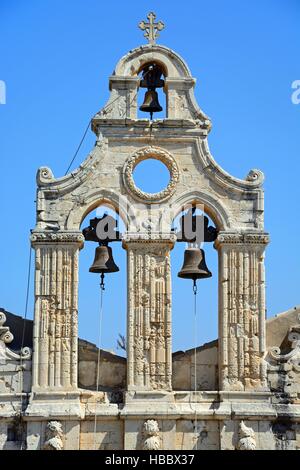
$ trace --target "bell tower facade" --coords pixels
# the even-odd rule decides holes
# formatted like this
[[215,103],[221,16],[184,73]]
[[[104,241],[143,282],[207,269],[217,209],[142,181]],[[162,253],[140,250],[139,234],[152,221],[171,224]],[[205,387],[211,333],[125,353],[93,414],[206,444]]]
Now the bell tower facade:
[[[186,432],[190,439],[183,448],[196,448],[201,429],[193,424],[199,420],[215,437],[216,447],[226,448],[227,431],[232,432],[241,420],[250,418],[249,397],[256,403],[257,414],[263,413],[268,395],[265,360],[265,293],[264,250],[270,238],[264,230],[264,214],[263,175],[258,169],[250,170],[245,179],[238,179],[225,172],[216,162],[210,153],[207,141],[212,122],[198,106],[194,94],[195,80],[183,59],[168,47],[156,44],[156,38],[163,25],[150,14],[147,22],[139,23],[150,43],[132,50],[119,61],[109,81],[110,96],[108,102],[92,119],[92,128],[97,138],[95,147],[78,169],[57,180],[48,167],[39,168],[37,176],[37,222],[31,238],[36,253],[34,342],[32,399],[27,410],[29,448],[35,448],[34,432],[54,419],[63,423],[66,436],[65,448],[82,448],[82,433],[91,426],[96,415],[99,433],[112,428],[120,437],[111,448],[135,449],[150,446],[148,436],[156,436],[157,449],[180,449],[179,438]],[[126,229],[121,243],[127,252],[127,383],[122,407],[91,391],[94,402],[88,406],[85,397],[86,392],[78,387],[78,255],[84,244],[81,223],[88,213],[106,201],[122,216]],[[188,205],[200,203],[216,226],[217,237],[214,243],[219,259],[218,283],[219,287],[218,390],[205,391],[189,389],[180,393],[172,388],[172,285],[170,263],[170,252],[176,242],[176,234],[171,228],[174,217]],[[136,186],[133,176],[134,169],[142,160],[155,158],[168,167],[170,177],[168,185],[159,193],[146,193]],[[140,86],[149,94],[143,105],[150,114],[160,110],[155,86],[162,88],[166,96],[165,117],[159,119],[139,118],[137,96]],[[231,425],[232,403],[239,403],[235,410],[236,423]]]

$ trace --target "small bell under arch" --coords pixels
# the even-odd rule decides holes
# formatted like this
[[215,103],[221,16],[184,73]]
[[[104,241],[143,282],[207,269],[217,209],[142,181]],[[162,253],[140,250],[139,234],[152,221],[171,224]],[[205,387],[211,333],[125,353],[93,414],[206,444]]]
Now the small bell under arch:
[[93,262],[90,268],[89,267],[89,272],[96,273],[104,274],[118,272],[119,268],[114,261],[111,247],[107,245],[102,244],[97,247],[95,251],[95,257]]
[[163,73],[162,69],[156,64],[152,63],[145,66],[142,72],[142,79],[140,83],[140,88],[147,88],[144,99],[143,104],[139,107],[140,111],[146,112],[150,112],[150,118],[152,121],[153,113],[162,111],[163,109],[159,103],[158,94],[155,88],[160,88],[164,86],[164,81],[161,77]]

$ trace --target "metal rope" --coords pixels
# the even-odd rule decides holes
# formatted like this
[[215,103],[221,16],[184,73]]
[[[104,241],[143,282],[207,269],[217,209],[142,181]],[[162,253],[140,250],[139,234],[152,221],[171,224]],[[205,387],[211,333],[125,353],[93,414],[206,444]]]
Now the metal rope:
[[195,408],[194,433],[196,440],[196,450],[198,450],[198,443],[197,422],[197,400],[196,402],[197,393],[196,395],[197,389],[197,287],[196,280],[194,280],[193,288],[194,298],[194,386]]
[[[100,370],[100,363],[101,345],[102,327],[103,305],[103,294],[105,289],[104,284],[104,276],[102,273],[101,277],[100,288],[100,311],[99,326],[98,347],[97,369],[96,386],[96,394],[99,390]],[[96,450],[96,443],[97,421],[97,395],[95,398],[95,409],[94,430],[94,450]]]
[[72,159],[65,173],[65,177],[66,176],[70,169],[78,153],[85,138],[90,126],[91,120],[92,119],[90,119],[86,129],[82,138]]

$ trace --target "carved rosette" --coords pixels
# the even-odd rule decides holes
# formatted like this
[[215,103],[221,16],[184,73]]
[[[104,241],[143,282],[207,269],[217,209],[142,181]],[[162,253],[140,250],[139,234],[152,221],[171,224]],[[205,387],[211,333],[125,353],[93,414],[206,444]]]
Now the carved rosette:
[[172,353],[171,342],[171,285],[170,262],[170,249],[173,243],[169,240],[153,240],[147,243],[142,240],[130,240],[126,239],[125,247],[128,253],[128,390],[171,390]]
[[[127,159],[123,169],[123,179],[125,186],[134,198],[145,203],[159,203],[171,197],[175,191],[177,183],[179,180],[179,172],[177,164],[173,156],[165,150],[158,147],[150,146],[141,149]],[[135,184],[133,177],[133,172],[137,164],[144,160],[149,159],[150,158],[157,159],[166,165],[170,173],[170,181],[165,189],[156,193],[146,193],[139,189]]]
[[262,233],[232,233],[220,232],[216,241],[215,245],[219,252],[220,275],[219,284],[220,288],[219,303],[220,330],[219,334],[220,340],[219,354],[220,360],[220,379],[222,390],[259,390],[267,388],[266,377],[266,365],[263,359],[265,348],[265,283],[264,260],[264,249],[269,240],[268,234]]
[[47,423],[46,432],[46,439],[43,448],[45,450],[63,450],[63,433],[62,426],[61,422],[57,421],[50,421]]
[[155,420],[148,420],[144,423],[143,427],[144,441],[143,446],[143,450],[159,450],[161,447],[158,422]]

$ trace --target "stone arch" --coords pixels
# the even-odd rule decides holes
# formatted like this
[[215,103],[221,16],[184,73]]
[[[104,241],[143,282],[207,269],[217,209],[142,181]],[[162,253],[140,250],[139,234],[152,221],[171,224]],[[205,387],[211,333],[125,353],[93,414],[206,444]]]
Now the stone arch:
[[114,210],[119,214],[123,221],[126,228],[130,225],[131,220],[134,219],[134,208],[129,202],[127,198],[123,197],[112,190],[104,189],[97,189],[90,192],[85,198],[82,204],[77,204],[72,207],[67,218],[66,227],[67,230],[80,230],[81,224],[88,214],[98,207],[105,203],[113,207]]
[[192,76],[188,66],[180,56],[172,50],[164,46],[155,44],[150,46],[146,45],[132,50],[120,59],[113,74],[110,78],[110,98],[102,110],[93,118],[92,127],[96,134],[98,125],[101,119],[114,118],[123,118],[137,119],[137,92],[139,88],[140,82],[138,75],[142,68],[147,64],[155,62],[159,64],[164,71],[165,79],[165,83],[164,90],[167,96],[166,115],[168,119],[196,119],[203,129],[209,130],[211,126],[210,120],[199,107],[196,101],[193,89],[196,81]]
[[227,210],[220,201],[219,201],[210,194],[199,190],[193,190],[189,192],[179,195],[173,203],[174,213],[175,217],[181,212],[183,207],[188,204],[197,203],[203,204],[205,213],[212,219],[216,226],[219,231],[222,230],[222,231],[230,228],[230,216]]
[[167,47],[159,45],[147,45],[134,49],[120,59],[115,69],[114,75],[121,76],[129,76],[133,77],[138,75],[139,71],[143,68],[143,66],[150,62],[157,62],[165,69],[167,77],[177,78],[181,77],[192,78],[191,73],[185,61],[176,53]]

